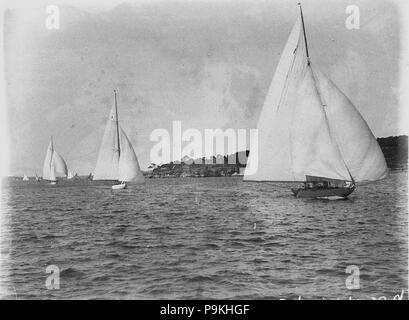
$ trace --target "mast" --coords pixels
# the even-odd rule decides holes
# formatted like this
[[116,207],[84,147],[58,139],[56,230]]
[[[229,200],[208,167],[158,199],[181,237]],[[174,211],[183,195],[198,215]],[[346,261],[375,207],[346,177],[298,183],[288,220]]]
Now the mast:
[[310,65],[310,61],[308,47],[306,34],[304,22],[303,13],[301,3],[298,3],[299,7],[300,7],[300,11],[302,23],[304,39],[306,48],[306,53],[307,57],[308,65]]
[[117,140],[118,148],[118,156],[120,156],[120,148],[119,131],[119,127],[118,116],[117,101],[117,97],[116,90],[114,90],[115,102],[116,121]]

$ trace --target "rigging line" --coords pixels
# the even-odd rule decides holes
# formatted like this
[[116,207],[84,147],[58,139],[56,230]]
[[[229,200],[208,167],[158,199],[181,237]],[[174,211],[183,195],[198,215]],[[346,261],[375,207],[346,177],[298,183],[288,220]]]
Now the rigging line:
[[[277,112],[280,108],[280,106],[284,97],[285,93],[287,93],[288,89],[288,85],[290,74],[293,69],[295,61],[296,56],[296,52],[298,48],[298,43],[297,46],[295,50],[294,49],[293,57],[289,70],[286,74],[282,92],[281,91],[280,99],[277,106]],[[274,76],[273,77],[274,79]]]
[[[288,84],[289,76],[294,66],[295,60],[299,45],[299,35],[298,38],[297,43],[293,52],[293,56],[290,67],[286,75],[282,92],[281,91],[280,99],[277,106],[277,111],[278,111],[284,95],[284,91],[287,90],[288,90]],[[282,55],[281,55],[277,66],[279,65]],[[273,74],[273,78],[274,80],[274,76]],[[278,70],[274,71],[277,72],[277,71]]]

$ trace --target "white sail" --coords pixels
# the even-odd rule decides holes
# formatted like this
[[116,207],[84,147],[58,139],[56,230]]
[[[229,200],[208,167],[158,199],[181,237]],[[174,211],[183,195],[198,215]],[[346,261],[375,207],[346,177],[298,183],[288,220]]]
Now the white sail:
[[381,149],[369,127],[359,112],[352,103],[334,83],[314,66],[315,79],[321,95],[326,105],[326,112],[330,125],[331,129],[339,147],[344,160],[354,180],[358,182],[363,181],[372,181],[384,178],[388,175],[388,168],[383,154]]
[[269,180],[284,181],[293,180],[290,158],[290,146],[289,142],[290,136],[289,127],[291,119],[292,110],[286,106],[295,93],[295,87],[288,81],[288,77],[291,76],[291,72],[295,73],[296,66],[294,65],[296,54],[304,54],[296,50],[299,41],[301,28],[301,20],[299,17],[292,30],[282,53],[266,98],[260,114],[257,126],[258,132],[259,150],[258,154],[250,151],[248,162],[248,167],[251,167],[251,163],[258,162],[257,171],[253,174],[248,174],[248,170],[245,170],[244,176],[244,180],[268,181]]
[[118,180],[118,172],[119,154],[118,149],[116,119],[115,111],[115,107],[112,107],[109,118],[107,122],[101,145],[98,156],[96,167],[94,173],[94,180]]
[[141,183],[145,181],[144,177],[140,169],[138,161],[136,155],[132,146],[129,140],[124,131],[120,127],[120,139],[121,151],[119,161],[118,176],[118,180],[127,182],[131,181]]
[[63,159],[61,155],[59,155],[54,149],[52,160],[52,164],[54,167],[56,176],[67,176],[68,172],[67,166],[64,159]]
[[[58,154],[55,150],[53,146],[53,141],[51,140],[47,149],[47,151],[43,166],[43,179],[47,180],[51,180],[52,174],[54,174],[54,176],[66,176],[68,172],[66,163],[62,156]],[[54,166],[54,172],[50,169]]]
[[305,70],[304,77],[298,87],[298,92],[293,111],[292,123],[290,126],[290,145],[293,175],[295,181],[301,181],[306,180],[307,175],[343,180],[351,180],[351,177],[339,151],[336,141],[332,138],[328,122],[321,100],[314,83],[311,67],[307,66]]
[[28,181],[29,179],[27,175],[25,173],[22,180],[24,181]]
[[73,177],[73,175],[71,171],[69,170],[68,169],[67,179],[72,179]]
[[51,165],[50,172],[50,176],[49,180],[52,181],[56,181],[56,175],[55,166],[53,165]]
[[259,143],[259,155],[250,153],[249,162],[258,161],[257,171],[252,175],[245,173],[244,180],[269,181],[306,181],[307,175],[350,180],[348,171],[343,162],[338,150],[333,144],[323,109],[312,78],[311,68],[308,63],[300,18],[294,26],[281,57],[261,113],[258,125]]
[[320,73],[316,73],[309,62],[300,18],[293,28],[279,62],[263,107],[258,124],[259,143],[258,154],[250,152],[249,164],[258,161],[256,172],[249,173],[245,172],[244,180],[255,181],[282,181],[297,182],[306,181],[307,176],[312,176],[349,181],[375,180],[385,176],[386,166],[381,150],[365,122],[354,107],[336,86]]
[[[122,128],[117,123],[116,110],[114,105],[110,113],[109,119],[106,126],[100,149],[94,174],[94,180],[106,180],[133,181],[141,183],[144,182],[144,178],[139,166],[137,158],[131,143]],[[118,131],[119,133],[119,148],[118,145]]]
[[43,166],[43,179],[48,180],[50,180],[51,174],[52,157],[53,151],[53,147],[52,142],[51,140],[47,149],[46,155]]

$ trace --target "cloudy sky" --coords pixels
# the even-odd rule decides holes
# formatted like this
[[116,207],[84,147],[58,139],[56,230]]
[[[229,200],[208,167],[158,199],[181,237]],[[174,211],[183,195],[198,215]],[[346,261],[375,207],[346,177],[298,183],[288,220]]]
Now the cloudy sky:
[[[195,128],[254,128],[281,52],[291,29],[299,13],[297,1],[211,0],[204,1],[159,1],[113,2],[109,5],[75,6],[60,5],[60,30],[48,30],[45,26],[45,7],[11,8],[5,11],[4,43],[10,155],[10,174],[40,173],[50,135],[54,135],[55,147],[74,171],[85,174],[93,171],[104,128],[113,100],[113,90],[118,89],[121,123],[133,144],[143,169],[149,164],[149,153],[155,143],[149,140],[150,133],[157,128],[171,129],[173,119],[182,121],[182,129]],[[401,112],[399,104],[399,55],[400,41],[399,16],[396,6],[385,0],[353,1],[360,9],[360,30],[348,30],[345,26],[346,8],[352,1],[305,0],[303,6],[311,59],[317,65],[349,96],[367,121],[377,137],[408,133],[398,127],[398,119]]]

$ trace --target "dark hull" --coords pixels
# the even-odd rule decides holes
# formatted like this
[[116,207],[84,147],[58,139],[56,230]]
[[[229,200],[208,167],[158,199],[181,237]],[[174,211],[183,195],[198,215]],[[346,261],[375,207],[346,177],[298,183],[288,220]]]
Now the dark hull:
[[328,199],[334,199],[345,198],[351,194],[354,191],[355,187],[341,187],[339,188],[328,188],[306,189],[292,189],[293,194],[298,198],[307,198]]

